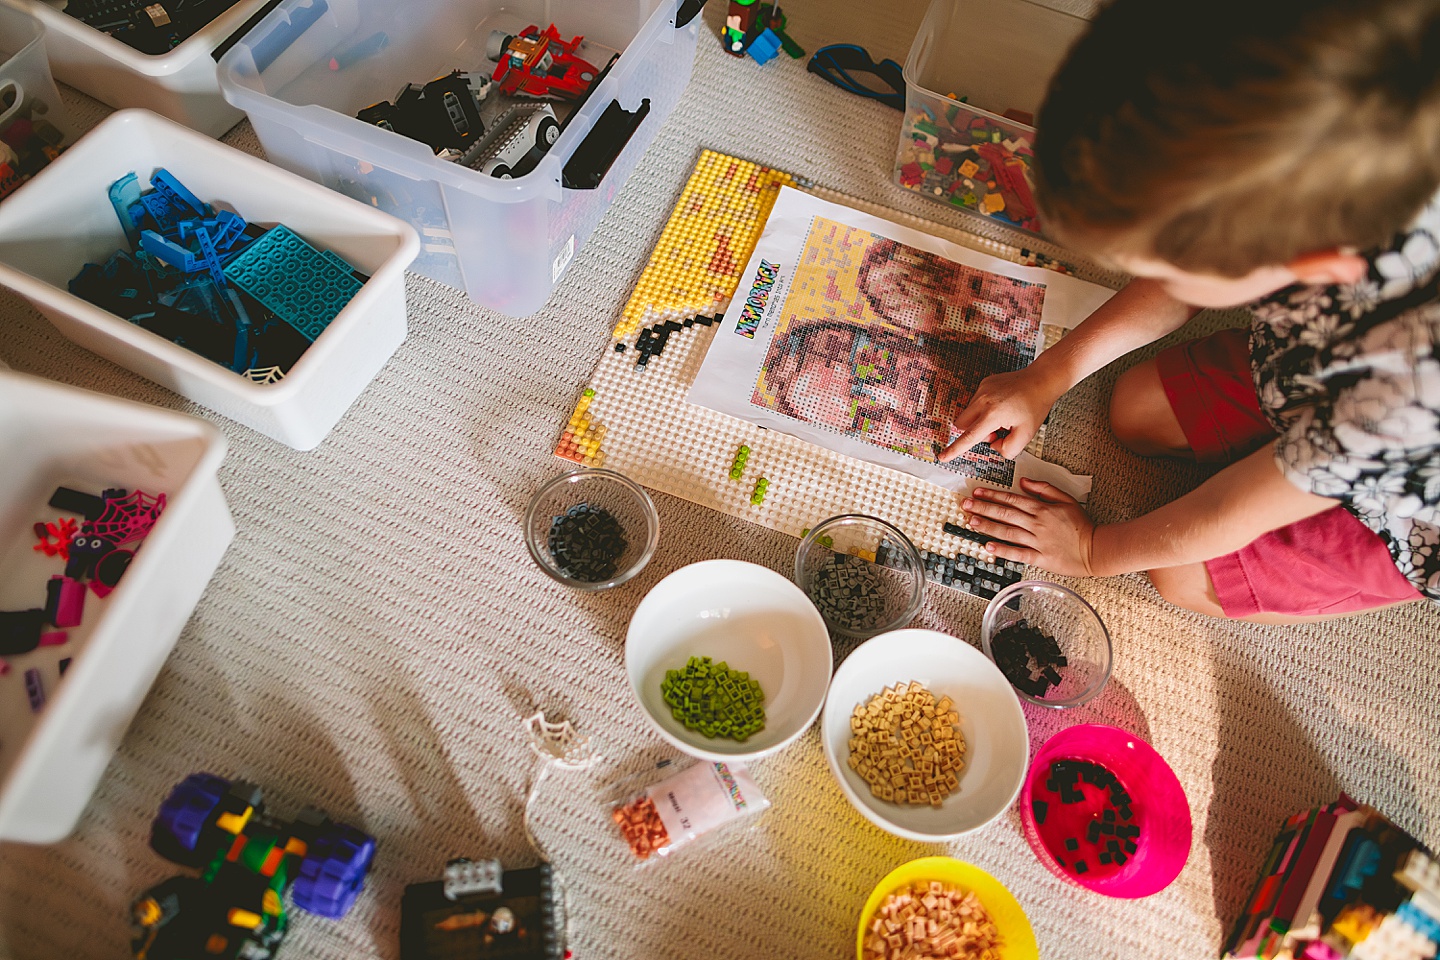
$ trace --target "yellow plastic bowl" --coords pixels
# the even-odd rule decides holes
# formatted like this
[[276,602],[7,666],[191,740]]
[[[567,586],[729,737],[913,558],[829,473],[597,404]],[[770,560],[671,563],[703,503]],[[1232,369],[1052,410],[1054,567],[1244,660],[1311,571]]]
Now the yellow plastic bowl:
[[857,932],[857,960],[864,960],[864,940],[867,929],[886,897],[900,889],[921,881],[938,881],[968,892],[974,892],[996,925],[1001,935],[1000,954],[1003,960],[1038,960],[1039,952],[1032,928],[1020,905],[1007,889],[990,874],[972,865],[947,857],[936,856],[913,860],[898,867],[877,884],[862,910]]

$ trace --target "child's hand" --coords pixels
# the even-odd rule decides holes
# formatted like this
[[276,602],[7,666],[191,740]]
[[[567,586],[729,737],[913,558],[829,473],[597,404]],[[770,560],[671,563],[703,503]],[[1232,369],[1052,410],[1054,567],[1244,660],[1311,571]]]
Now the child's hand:
[[[967,406],[953,418],[954,438],[940,455],[941,462],[952,460],[982,442],[988,442],[1006,459],[1015,459],[1034,436],[1058,396],[1044,380],[1029,369],[995,374],[985,378]],[[1000,430],[1009,432],[997,437]]]
[[1000,558],[1034,565],[1058,574],[1076,576],[1091,576],[1094,524],[1075,499],[1051,484],[1022,478],[1020,487],[1033,496],[979,487],[961,505],[969,515],[967,526],[978,533],[1005,541],[986,544],[986,548]]

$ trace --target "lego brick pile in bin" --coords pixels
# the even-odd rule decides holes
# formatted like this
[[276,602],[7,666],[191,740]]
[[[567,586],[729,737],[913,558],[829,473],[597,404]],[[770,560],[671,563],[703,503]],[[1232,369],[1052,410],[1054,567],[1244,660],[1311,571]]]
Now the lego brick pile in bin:
[[[497,63],[491,74],[458,69],[423,84],[407,83],[392,99],[374,103],[355,114],[358,119],[428,145],[438,157],[498,178],[511,178],[528,172],[558,137],[560,123],[548,103],[530,107],[511,106],[487,126],[482,120],[482,105],[494,94],[533,100],[581,101],[603,71],[577,54],[585,38],[577,36],[566,42],[553,24],[542,31],[537,25],[530,25],[516,35],[493,31],[486,46],[489,59]],[[379,32],[331,60],[331,68],[337,70],[387,47],[388,35]]]
[[938,111],[923,103],[916,104],[907,115],[897,160],[896,179],[901,185],[940,201],[1016,225],[1035,233],[1041,229],[1032,192],[1030,168],[1034,158],[1029,137],[1019,128],[1009,129],[956,103]]
[[246,222],[238,213],[205,204],[167,171],[159,168],[150,179],[151,190],[144,193],[134,172],[113,183],[108,194],[131,247],[111,255],[103,264],[87,263],[68,286],[73,294],[258,383],[279,381],[368,279],[332,251],[319,251],[281,224],[268,229]]
[[[70,516],[34,523],[34,551],[64,562],[64,573],[51,576],[45,587],[45,606],[0,612],[0,655],[9,657],[31,653],[41,647],[67,644],[69,629],[81,625],[88,591],[101,601],[113,591],[167,503],[165,493],[155,497],[138,490],[106,489],[100,497],[60,486],[48,502],[55,509],[83,517],[83,522]],[[38,666],[25,669],[26,694],[32,710],[38,712],[46,702],[43,679]],[[0,677],[11,671],[8,662],[0,659]],[[62,676],[69,663],[68,658],[59,661]]]
[[241,0],[69,0],[62,11],[146,55],[158,56],[165,54],[221,16]]
[[36,98],[28,97],[14,117],[0,131],[0,200],[7,196],[59,155],[65,140],[65,134],[41,115],[49,112],[48,105]]

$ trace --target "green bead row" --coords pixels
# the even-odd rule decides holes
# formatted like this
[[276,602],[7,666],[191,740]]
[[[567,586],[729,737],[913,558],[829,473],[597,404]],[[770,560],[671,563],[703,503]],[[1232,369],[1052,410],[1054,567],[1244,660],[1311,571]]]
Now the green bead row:
[[673,717],[690,729],[712,738],[728,738],[743,742],[751,735],[763,729],[765,722],[764,695],[758,682],[749,678],[749,673],[732,670],[725,661],[715,664],[710,657],[690,657],[682,670],[667,670],[660,689],[665,702],[671,709]]

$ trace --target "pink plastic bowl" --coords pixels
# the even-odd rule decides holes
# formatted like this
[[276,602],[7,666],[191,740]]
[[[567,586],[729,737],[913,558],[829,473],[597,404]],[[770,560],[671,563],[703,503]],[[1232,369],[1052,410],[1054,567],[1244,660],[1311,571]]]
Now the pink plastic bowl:
[[[1069,727],[1053,737],[1037,752],[1020,793],[1020,814],[1025,836],[1040,861],[1054,874],[1085,889],[1116,898],[1134,899],[1158,893],[1175,880],[1187,861],[1192,839],[1192,819],[1182,786],[1165,760],[1143,740],[1120,729],[1106,725],[1090,724]],[[1101,848],[1087,842],[1090,821],[1102,819],[1101,811],[1112,801],[1109,792],[1085,782],[1074,787],[1084,795],[1078,802],[1064,803],[1060,794],[1047,788],[1053,762],[1063,760],[1087,761],[1109,770],[1128,794],[1131,822],[1141,830],[1134,850],[1123,865],[1098,863],[1097,854],[1110,835],[1101,835]],[[1088,870],[1079,875],[1073,867],[1077,859],[1085,859]],[[1080,850],[1067,850],[1066,840],[1076,838]],[[1037,823],[1037,809],[1044,809],[1043,823]]]

